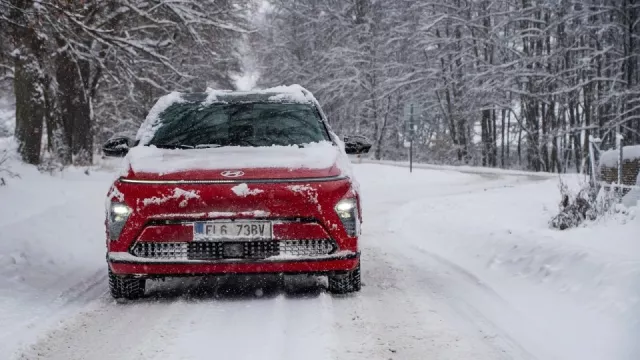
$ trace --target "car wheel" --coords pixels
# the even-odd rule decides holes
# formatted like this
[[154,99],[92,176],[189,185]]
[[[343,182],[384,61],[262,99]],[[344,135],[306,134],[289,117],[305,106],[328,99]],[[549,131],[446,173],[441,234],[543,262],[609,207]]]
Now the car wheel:
[[331,293],[338,294],[344,294],[361,291],[361,285],[360,262],[358,261],[357,267],[353,270],[346,274],[338,275],[333,275],[328,277],[328,288]]
[[133,300],[141,298],[144,295],[146,279],[135,278],[119,276],[114,274],[109,270],[109,285],[111,296],[115,299],[122,299]]

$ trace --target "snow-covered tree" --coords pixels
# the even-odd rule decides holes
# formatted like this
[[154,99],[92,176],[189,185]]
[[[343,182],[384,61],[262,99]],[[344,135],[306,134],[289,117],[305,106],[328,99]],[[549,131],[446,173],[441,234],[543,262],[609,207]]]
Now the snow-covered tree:
[[471,163],[489,166],[512,166],[545,171],[586,170],[589,134],[602,138],[606,147],[613,145],[615,128],[619,125],[627,144],[640,142],[638,50],[638,4],[630,0],[405,0],[389,1],[367,0],[274,0],[255,26],[260,29],[252,42],[261,69],[263,85],[298,82],[314,91],[324,104],[334,127],[344,133],[354,132],[369,136],[375,143],[374,156],[396,158],[404,156],[403,142],[406,137],[402,108],[410,101],[421,108],[419,127],[416,137],[419,158],[424,160]]
[[0,0],[0,23],[7,32],[1,35],[11,38],[11,49],[5,49],[3,59],[7,58],[7,50],[13,59],[14,87],[16,98],[16,135],[23,160],[32,163],[39,163],[41,135],[46,128],[51,152],[63,163],[90,163],[93,152],[94,135],[106,136],[116,129],[139,123],[150,104],[157,96],[166,91],[203,88],[207,81],[230,87],[230,76],[241,67],[237,51],[238,41],[248,30],[246,18],[249,2],[238,0],[186,0],[182,1],[158,0],[47,0]]

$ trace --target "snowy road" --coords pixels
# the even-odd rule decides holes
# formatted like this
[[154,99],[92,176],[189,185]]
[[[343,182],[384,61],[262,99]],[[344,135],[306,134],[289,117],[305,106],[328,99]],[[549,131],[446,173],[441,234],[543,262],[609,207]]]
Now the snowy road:
[[[356,167],[363,193],[364,225],[361,244],[363,249],[363,290],[358,294],[340,297],[327,294],[322,283],[301,279],[290,287],[274,279],[201,279],[154,282],[146,299],[132,303],[116,303],[108,297],[106,281],[101,272],[105,266],[98,247],[91,254],[78,268],[88,272],[72,292],[68,305],[50,308],[52,322],[63,320],[14,355],[20,359],[335,359],[630,359],[625,335],[635,324],[618,323],[619,317],[575,310],[570,296],[542,295],[550,289],[523,280],[511,283],[513,278],[492,270],[480,256],[472,237],[500,238],[499,229],[487,230],[480,226],[513,209],[500,209],[511,191],[525,192],[544,181],[538,177],[485,174],[463,174],[451,171],[417,170],[410,176],[405,168],[363,164]],[[88,196],[77,211],[95,212],[94,226],[103,212],[100,196]],[[458,263],[456,253],[480,259],[476,262]],[[521,298],[535,293],[537,301],[533,303]],[[557,307],[548,307],[539,299],[552,300]],[[581,315],[583,323],[571,323],[575,315]],[[95,191],[97,186],[86,186],[86,190]],[[487,212],[477,205],[484,201]],[[51,216],[44,212],[31,217]],[[100,230],[86,232],[100,235]],[[7,333],[2,340],[12,340]],[[102,242],[100,238],[85,241]]]

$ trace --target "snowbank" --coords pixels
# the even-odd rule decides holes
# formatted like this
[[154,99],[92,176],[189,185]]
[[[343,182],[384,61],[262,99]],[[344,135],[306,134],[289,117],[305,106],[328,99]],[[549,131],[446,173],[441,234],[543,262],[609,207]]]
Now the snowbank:
[[[418,197],[393,215],[389,229],[399,237],[411,240],[416,248],[432,253],[464,269],[494,290],[503,298],[528,317],[536,327],[549,334],[553,341],[545,344],[562,358],[599,359],[631,359],[633,337],[640,334],[640,325],[637,314],[640,309],[640,240],[640,216],[633,215],[621,217],[617,216],[588,223],[579,228],[560,232],[549,228],[548,221],[556,211],[560,199],[557,180],[544,180],[531,178],[529,184],[477,191],[459,196]],[[576,184],[579,180],[566,176],[564,180]],[[397,242],[390,241],[388,246],[395,247]]]
[[55,175],[41,174],[33,167],[11,160],[11,170],[21,177],[7,179],[7,186],[0,186],[0,279],[0,352],[5,359],[23,344],[33,341],[42,329],[55,325],[60,319],[79,310],[95,297],[95,292],[104,293],[104,287],[93,288],[98,281],[104,279],[105,269],[104,198],[113,177],[112,173],[90,170],[90,176],[84,173],[85,169],[72,168]]

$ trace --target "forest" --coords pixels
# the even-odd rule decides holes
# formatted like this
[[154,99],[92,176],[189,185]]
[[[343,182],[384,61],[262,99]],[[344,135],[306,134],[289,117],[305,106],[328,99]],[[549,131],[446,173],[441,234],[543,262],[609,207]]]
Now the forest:
[[416,161],[445,164],[463,164],[553,172],[588,172],[590,138],[601,139],[601,149],[614,148],[618,134],[624,145],[640,144],[639,2],[631,0],[281,0],[257,1],[225,0],[0,0],[0,87],[14,94],[16,103],[15,137],[22,160],[35,165],[47,161],[65,166],[90,164],[101,143],[115,134],[135,131],[156,98],[170,91],[202,91],[206,86],[232,90],[243,73],[258,73],[258,87],[298,83],[313,92],[322,105],[334,131],[340,135],[363,134],[373,142],[372,158],[402,160],[407,158],[407,142],[411,133],[405,117],[408,104],[416,108],[413,141]]

